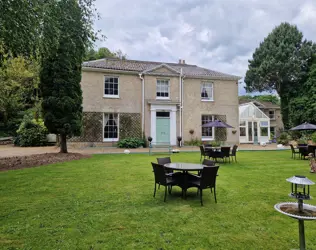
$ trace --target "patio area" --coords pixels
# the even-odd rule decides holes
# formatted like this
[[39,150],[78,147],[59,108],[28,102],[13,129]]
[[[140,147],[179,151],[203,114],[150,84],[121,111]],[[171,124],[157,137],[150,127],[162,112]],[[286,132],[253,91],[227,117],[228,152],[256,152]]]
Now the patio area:
[[[154,179],[151,162],[156,162],[156,155],[152,156],[145,154],[121,155],[114,154],[94,155],[91,158],[39,167],[0,173],[0,248],[67,249],[236,249],[298,249],[297,221],[286,218],[274,210],[274,204],[284,201],[295,201],[288,197],[289,185],[285,179],[294,175],[305,175],[315,183],[316,175],[309,173],[310,168],[307,161],[292,161],[290,151],[285,151],[238,151],[238,163],[220,164],[216,185],[217,204],[209,190],[205,190],[203,197],[204,206],[202,206],[194,188],[188,190],[186,199],[181,198],[181,189],[175,186],[165,202],[163,202],[164,188],[157,190],[156,197],[153,199]],[[199,163],[200,156],[199,152],[171,154],[172,162]],[[316,226],[314,222],[307,222],[305,226],[307,249],[316,249]],[[315,197],[316,189],[313,185],[310,194]],[[307,202],[316,206],[316,199]]]
[[[16,147],[12,145],[0,145],[0,158],[2,157],[21,156],[37,154],[54,153],[59,152],[59,148],[54,146],[40,147]],[[103,154],[124,153],[124,149],[113,147],[108,147],[100,146],[96,145],[95,147],[88,147],[84,144],[78,143],[68,143],[69,152],[87,154]],[[246,151],[251,150],[249,151],[274,150],[280,150],[276,144],[268,144],[264,147],[257,144],[240,144],[238,147],[238,151]],[[195,146],[186,146],[181,148],[175,147],[173,149],[178,149],[182,152],[198,152],[200,151],[199,147]],[[129,149],[131,153],[148,153],[150,149],[146,148],[139,148],[135,149]],[[290,149],[290,146],[286,146],[282,149]]]

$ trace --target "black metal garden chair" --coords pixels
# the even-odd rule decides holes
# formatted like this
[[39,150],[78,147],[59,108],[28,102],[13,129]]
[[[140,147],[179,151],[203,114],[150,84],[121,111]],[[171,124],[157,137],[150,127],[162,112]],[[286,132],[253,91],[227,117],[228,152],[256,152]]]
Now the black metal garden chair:
[[296,154],[300,155],[299,149],[296,150],[292,144],[290,144],[290,146],[292,154],[292,158],[296,159],[295,158]]
[[165,169],[163,165],[158,164],[151,162],[153,168],[155,180],[154,193],[153,197],[154,196],[155,198],[156,191],[156,187],[157,183],[159,185],[165,186],[165,189],[164,202],[166,201],[167,191],[168,188],[170,194],[172,186],[177,185],[177,181],[174,177],[166,175]]
[[234,145],[232,149],[232,153],[231,151],[230,156],[232,158],[232,162],[233,161],[235,157],[235,162],[237,162],[236,154],[237,152],[238,145]]
[[204,167],[202,171],[201,176],[200,178],[195,178],[190,180],[190,186],[199,188],[198,189],[198,193],[200,194],[200,200],[202,207],[203,205],[203,197],[202,199],[203,194],[203,190],[206,189],[210,188],[212,194],[213,191],[214,195],[215,203],[217,203],[216,194],[216,179],[219,166],[212,166],[210,167]]
[[203,156],[204,158],[205,160],[205,157],[209,157],[210,159],[211,155],[211,151],[206,151],[203,145],[202,146],[201,144],[200,149],[201,156],[200,159],[201,162]]

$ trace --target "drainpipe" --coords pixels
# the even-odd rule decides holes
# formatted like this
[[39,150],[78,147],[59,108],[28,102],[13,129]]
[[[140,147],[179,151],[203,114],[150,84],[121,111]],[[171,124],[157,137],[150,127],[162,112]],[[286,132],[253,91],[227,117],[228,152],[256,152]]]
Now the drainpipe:
[[144,103],[145,105],[144,98],[144,79],[141,73],[139,75],[140,80],[141,78],[142,84],[142,135],[144,132],[145,116],[144,112],[145,108]]
[[[182,108],[183,110],[182,101],[182,96],[183,98],[182,94],[183,90],[182,92],[182,68],[180,69],[179,84],[179,92],[180,106],[180,110],[179,108],[180,114],[179,113],[180,117],[179,115],[180,123],[180,132],[179,136],[181,136],[182,137],[182,125],[183,125],[182,120]],[[183,137],[182,139],[183,142]]]
[[[182,103],[181,103],[182,119],[181,121],[182,125],[182,130],[183,130],[183,112],[184,96],[184,87],[183,85],[185,76],[183,74],[181,81],[181,91],[182,89],[181,95],[182,95],[181,99]],[[184,143],[184,139],[183,138],[182,143]],[[183,134],[183,131],[182,132],[181,130],[181,134]],[[182,70],[181,68],[181,72],[182,74]]]

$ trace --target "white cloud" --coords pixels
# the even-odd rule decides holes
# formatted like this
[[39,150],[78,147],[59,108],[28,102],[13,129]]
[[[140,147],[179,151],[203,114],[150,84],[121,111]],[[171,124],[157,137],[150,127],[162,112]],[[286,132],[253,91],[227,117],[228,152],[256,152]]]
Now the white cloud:
[[[98,46],[105,46],[112,50],[121,49],[131,59],[177,62],[179,58],[185,59],[187,63],[197,65],[226,73],[244,76],[248,66],[248,61],[255,49],[274,27],[285,21],[297,25],[307,39],[316,41],[316,0],[310,0],[268,0],[264,1],[260,0],[177,0],[173,1],[167,0],[135,0],[131,1],[125,0],[108,1],[96,0],[96,6],[101,15],[101,20],[96,22],[96,28],[101,29],[108,39],[98,44]],[[244,93],[242,85],[239,93]]]

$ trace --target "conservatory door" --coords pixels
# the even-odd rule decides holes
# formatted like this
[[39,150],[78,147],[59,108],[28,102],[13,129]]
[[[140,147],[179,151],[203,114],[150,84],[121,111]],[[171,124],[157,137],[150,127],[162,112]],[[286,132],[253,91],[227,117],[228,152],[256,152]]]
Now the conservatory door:
[[254,134],[253,132],[254,136],[254,144],[257,144],[258,142],[258,123],[257,122],[253,122],[253,126]]
[[248,122],[248,142],[253,142],[253,122]]
[[248,142],[258,143],[258,122],[250,121],[248,123]]

